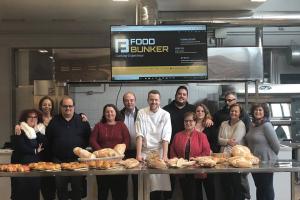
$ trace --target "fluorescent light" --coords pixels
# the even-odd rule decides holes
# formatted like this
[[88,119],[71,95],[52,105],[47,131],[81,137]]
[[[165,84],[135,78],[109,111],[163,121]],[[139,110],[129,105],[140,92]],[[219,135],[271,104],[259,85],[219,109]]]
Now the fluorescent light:
[[266,2],[268,0],[249,0],[252,2]]
[[38,52],[41,53],[48,53],[48,50],[44,49],[39,49]]

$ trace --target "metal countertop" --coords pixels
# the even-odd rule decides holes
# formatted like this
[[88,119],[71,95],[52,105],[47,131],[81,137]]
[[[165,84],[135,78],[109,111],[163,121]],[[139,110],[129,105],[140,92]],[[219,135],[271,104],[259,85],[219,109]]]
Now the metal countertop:
[[251,168],[236,168],[229,166],[225,164],[225,165],[220,164],[213,168],[186,168],[175,169],[170,168],[168,169],[150,169],[146,167],[142,166],[137,168],[131,169],[116,169],[102,170],[92,169],[81,171],[68,171],[64,170],[60,171],[50,171],[52,172],[44,171],[17,172],[0,172],[0,177],[26,177],[49,176],[83,176],[88,175],[86,176],[101,175],[114,175],[135,174],[139,175],[146,174],[186,174],[209,173],[241,173],[258,172],[256,173],[265,172],[300,172],[300,162],[292,160],[279,160],[275,163],[261,163],[258,165]]

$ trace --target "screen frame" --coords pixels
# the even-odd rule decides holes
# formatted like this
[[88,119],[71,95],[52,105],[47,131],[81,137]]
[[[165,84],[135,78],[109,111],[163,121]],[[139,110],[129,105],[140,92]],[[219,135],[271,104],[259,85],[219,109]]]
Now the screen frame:
[[[111,73],[111,82],[146,82],[144,83],[151,82],[164,82],[162,83],[168,82],[172,83],[173,82],[200,82],[207,81],[208,79],[208,55],[207,34],[208,28],[207,24],[173,24],[171,25],[111,25],[110,28],[110,47],[111,55],[110,53]],[[112,37],[116,31],[120,31],[120,30],[125,32],[132,31],[130,32],[137,31],[149,31],[147,30],[154,31],[168,31],[169,28],[172,31],[187,31],[189,28],[194,31],[197,30],[205,31],[205,38],[206,46],[205,44],[206,53],[204,63],[205,61],[205,71],[203,76],[200,76],[196,78],[192,78],[192,76],[188,76],[182,75],[178,76],[179,78],[173,80],[171,79],[164,79],[159,76],[155,79],[144,80],[138,79],[129,79],[131,80],[123,79],[116,79],[114,78],[113,69],[113,55],[112,53],[113,49],[112,47],[113,41]],[[158,65],[154,65],[154,67],[159,67]],[[185,66],[183,65],[178,65],[181,66]],[[191,65],[186,65],[189,66],[193,66]]]

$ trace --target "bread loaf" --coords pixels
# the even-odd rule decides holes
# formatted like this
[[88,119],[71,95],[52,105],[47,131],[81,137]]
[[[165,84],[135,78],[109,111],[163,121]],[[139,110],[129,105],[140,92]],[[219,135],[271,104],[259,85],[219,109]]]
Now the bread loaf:
[[253,155],[249,155],[251,156],[247,156],[245,157],[247,161],[248,160],[253,164],[251,165],[255,165],[259,164],[260,160],[259,158]]
[[228,159],[228,161],[230,164],[231,165],[238,168],[248,168],[252,167],[252,164],[250,160],[246,160],[246,158],[244,157],[238,156],[234,156],[236,157],[232,157]]
[[78,156],[80,158],[88,158],[93,159],[91,158],[95,158],[97,157],[88,151],[79,147],[75,147],[73,150],[74,154]]
[[250,149],[248,147],[241,145],[236,145],[232,147],[232,155],[235,156],[244,156],[244,157],[252,155],[251,154]]
[[201,157],[191,158],[191,160],[195,160],[199,166],[204,167],[212,167],[216,166],[217,162],[212,158],[214,157],[208,156],[201,156],[203,157],[199,156]]
[[147,160],[148,167],[158,169],[166,169],[167,167],[166,163],[161,159],[149,159],[151,160]]
[[124,155],[126,149],[126,145],[124,144],[117,144],[114,148],[115,151],[120,155]]
[[119,153],[117,153],[114,149],[108,148],[104,148],[99,150],[93,152],[93,153],[97,158],[110,157],[114,157],[119,155]]
[[130,159],[127,159],[123,161],[122,161],[119,163],[125,166],[125,168],[129,169],[139,166],[140,162],[139,164],[139,161],[133,158],[128,158]]

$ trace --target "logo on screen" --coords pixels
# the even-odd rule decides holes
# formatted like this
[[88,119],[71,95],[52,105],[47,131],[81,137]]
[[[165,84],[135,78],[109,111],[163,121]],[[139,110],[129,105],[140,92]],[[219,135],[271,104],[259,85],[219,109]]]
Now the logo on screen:
[[158,45],[157,47],[156,43],[155,38],[133,38],[131,39],[116,39],[115,42],[115,53],[157,53],[168,52],[169,48],[168,46],[164,46]]
[[129,40],[127,39],[116,39],[115,42],[115,53],[129,53]]

